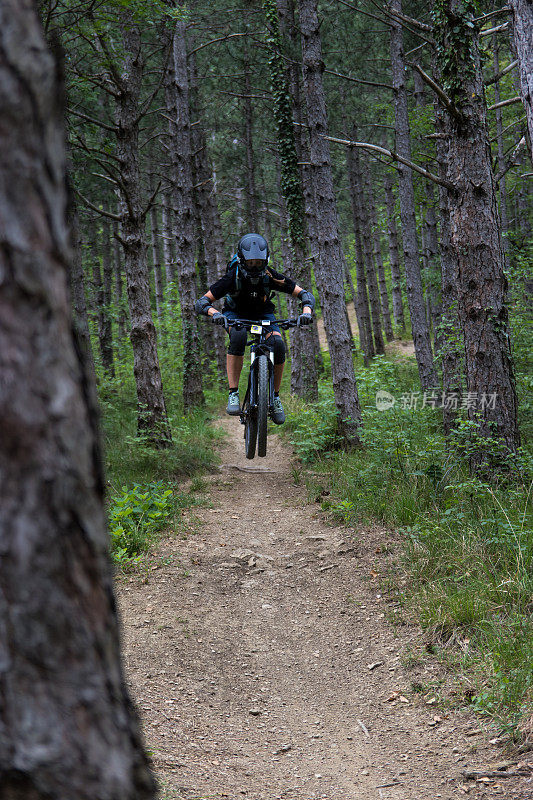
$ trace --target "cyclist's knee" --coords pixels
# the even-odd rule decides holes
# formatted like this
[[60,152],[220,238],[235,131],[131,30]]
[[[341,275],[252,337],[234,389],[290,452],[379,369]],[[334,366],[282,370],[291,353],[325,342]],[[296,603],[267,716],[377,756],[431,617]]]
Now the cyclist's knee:
[[274,364],[284,364],[286,357],[286,350],[284,342],[280,335],[273,334],[270,338],[270,344],[273,350],[274,356]]
[[238,356],[242,356],[244,355],[247,337],[247,333],[245,329],[237,330],[231,326],[229,334],[229,341],[228,354]]

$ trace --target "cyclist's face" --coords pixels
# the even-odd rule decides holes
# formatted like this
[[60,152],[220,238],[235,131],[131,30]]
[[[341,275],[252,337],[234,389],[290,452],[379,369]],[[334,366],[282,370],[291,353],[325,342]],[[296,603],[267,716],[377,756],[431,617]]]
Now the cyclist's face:
[[247,269],[257,272],[263,270],[265,263],[263,259],[248,259],[250,260],[245,260],[245,264]]

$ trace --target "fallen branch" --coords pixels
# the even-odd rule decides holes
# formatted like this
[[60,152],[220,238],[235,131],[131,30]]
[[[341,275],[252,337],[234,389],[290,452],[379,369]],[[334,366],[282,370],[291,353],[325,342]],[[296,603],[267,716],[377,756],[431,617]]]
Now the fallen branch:
[[514,772],[486,770],[465,772],[461,773],[463,777],[468,780],[477,780],[481,778],[490,778],[499,779],[504,778],[527,777],[531,774],[531,769],[527,768],[528,769],[519,769]]

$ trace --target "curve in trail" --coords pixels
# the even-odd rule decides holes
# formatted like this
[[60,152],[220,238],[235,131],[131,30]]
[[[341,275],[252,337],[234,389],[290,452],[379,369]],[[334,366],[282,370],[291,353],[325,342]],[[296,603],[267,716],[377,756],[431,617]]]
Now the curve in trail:
[[[277,436],[270,437],[267,459],[245,460],[239,420],[225,418],[221,423],[229,435],[221,451],[225,468],[210,480],[209,495],[213,507],[196,510],[186,538],[173,537],[159,543],[156,568],[145,584],[137,577],[119,583],[127,672],[165,799],[328,800],[431,800],[464,797],[460,773],[495,756],[468,715],[436,711],[423,695],[409,691],[413,682],[427,683],[437,676],[436,664],[420,664],[408,672],[402,665],[402,652],[420,642],[420,630],[388,624],[393,607],[381,597],[373,569],[391,535],[376,527],[357,530],[330,526],[318,506],[308,503],[304,486],[295,484],[290,455]],[[473,784],[468,797],[492,796],[490,787]]]

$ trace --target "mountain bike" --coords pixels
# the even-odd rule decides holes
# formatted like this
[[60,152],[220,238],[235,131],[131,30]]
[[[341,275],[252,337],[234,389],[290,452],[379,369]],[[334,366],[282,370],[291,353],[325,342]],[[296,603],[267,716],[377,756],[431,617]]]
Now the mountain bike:
[[243,402],[240,416],[241,422],[244,426],[245,452],[246,458],[251,459],[255,458],[257,444],[257,456],[262,457],[266,456],[267,448],[267,430],[268,416],[272,413],[274,396],[274,355],[267,338],[272,325],[276,324],[284,330],[297,326],[297,319],[277,320],[259,320],[232,319],[231,324],[237,331],[244,328],[252,334],[252,341],[246,343],[250,346],[251,362],[247,389]]

